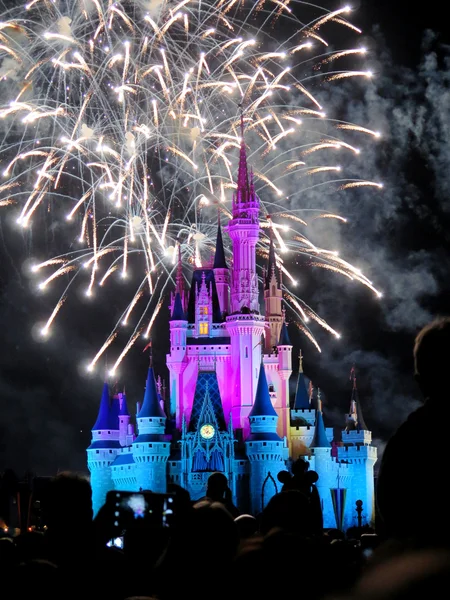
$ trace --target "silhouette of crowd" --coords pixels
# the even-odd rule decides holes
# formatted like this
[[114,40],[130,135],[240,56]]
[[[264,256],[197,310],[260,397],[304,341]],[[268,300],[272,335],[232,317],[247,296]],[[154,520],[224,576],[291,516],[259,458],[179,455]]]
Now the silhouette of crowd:
[[[446,366],[450,364],[450,318],[443,318],[432,322],[417,335],[413,351],[415,376],[423,394],[424,404],[409,416],[390,439],[382,457],[376,493],[378,519],[373,528],[324,529],[319,495],[316,488],[317,474],[302,457],[277,476],[283,486],[258,515],[242,514],[232,501],[227,479],[223,473],[211,473],[204,497],[193,502],[186,490],[173,484],[168,489],[172,502],[168,520],[146,519],[137,504],[124,520],[115,493],[111,493],[97,515],[93,516],[91,487],[88,479],[76,473],[61,473],[47,481],[41,498],[39,527],[12,535],[5,521],[0,544],[1,589],[4,600],[23,598],[119,600],[143,598],[174,600],[186,597],[202,600],[247,600],[254,597],[263,600],[294,593],[310,600],[397,600],[429,596],[437,598],[448,594],[450,579],[450,530],[445,511],[445,493],[448,480],[446,417],[450,412],[445,392]],[[152,502],[158,495],[144,490],[134,495]],[[430,445],[434,447],[432,460],[425,451]]]

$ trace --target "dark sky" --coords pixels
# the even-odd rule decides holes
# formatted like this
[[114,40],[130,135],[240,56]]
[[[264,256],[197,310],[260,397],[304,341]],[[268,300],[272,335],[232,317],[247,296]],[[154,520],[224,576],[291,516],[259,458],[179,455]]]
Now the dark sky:
[[[450,61],[449,32],[435,1],[414,12],[412,2],[362,1],[352,21],[362,28],[364,41],[370,50],[368,61],[376,76],[363,98],[351,99],[338,91],[331,101],[347,121],[362,123],[383,132],[383,139],[367,154],[364,178],[384,181],[384,191],[375,195],[357,190],[335,207],[349,218],[345,231],[316,229],[312,234],[336,236],[345,257],[357,262],[385,296],[379,301],[367,289],[324,271],[299,269],[302,297],[343,334],[339,341],[320,331],[316,332],[323,351],[319,355],[292,324],[289,328],[295,356],[302,347],[305,372],[323,392],[326,424],[342,426],[350,397],[349,370],[355,362],[363,413],[381,453],[386,439],[420,400],[412,375],[412,345],[416,332],[434,316],[449,313],[450,289],[448,270],[450,191]],[[102,376],[87,377],[79,364],[94,353],[104,339],[103,316],[108,315],[114,323],[119,313],[119,291],[105,292],[98,304],[98,319],[90,308],[65,311],[54,333],[44,345],[32,334],[37,314],[46,315],[53,306],[49,298],[36,296],[22,263],[33,254],[33,237],[23,236],[2,212],[0,216],[0,327],[3,335],[0,350],[0,470],[11,467],[20,473],[30,469],[41,475],[53,474],[58,468],[84,469],[91,428],[94,423],[102,386]],[[142,398],[148,358],[137,345],[126,358],[123,380],[131,405]],[[168,341],[163,318],[155,329],[154,339],[159,351],[154,353],[155,370],[165,376],[163,363]],[[44,243],[50,251],[53,239],[51,231]],[[84,301],[75,297],[71,301],[74,305]]]

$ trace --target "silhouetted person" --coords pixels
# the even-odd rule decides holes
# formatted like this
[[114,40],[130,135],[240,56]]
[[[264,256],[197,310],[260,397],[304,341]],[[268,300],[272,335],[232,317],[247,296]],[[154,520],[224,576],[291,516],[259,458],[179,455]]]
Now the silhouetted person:
[[376,498],[379,519],[376,532],[383,538],[408,539],[419,545],[440,543],[450,546],[450,522],[446,513],[449,482],[450,484],[448,425],[450,421],[449,375],[450,359],[450,317],[436,319],[421,330],[416,337],[413,352],[415,377],[423,395],[424,404],[414,411],[389,439],[382,457],[377,481]]
[[227,509],[233,518],[238,517],[241,513],[239,509],[233,504],[231,491],[228,485],[228,480],[225,474],[221,472],[214,472],[208,477],[206,494],[204,499],[208,499],[213,502],[221,502]]
[[317,534],[321,534],[323,530],[323,515],[320,497],[316,485],[319,477],[316,471],[309,469],[309,462],[300,456],[292,465],[291,470],[292,474],[287,471],[282,471],[278,473],[277,478],[283,484],[282,491],[295,490],[302,492],[309,500],[310,507],[309,512],[312,526]]

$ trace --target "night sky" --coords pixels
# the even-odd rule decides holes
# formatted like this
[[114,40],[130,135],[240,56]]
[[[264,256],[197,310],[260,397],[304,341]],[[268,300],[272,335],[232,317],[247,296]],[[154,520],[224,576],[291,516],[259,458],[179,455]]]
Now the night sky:
[[[294,347],[294,371],[300,347],[303,353],[305,374],[322,390],[326,425],[342,427],[350,399],[349,371],[355,362],[361,407],[380,454],[388,437],[421,399],[413,378],[412,345],[417,331],[435,316],[450,313],[449,250],[450,214],[450,32],[442,29],[445,19],[437,8],[439,2],[429,2],[414,14],[411,2],[362,1],[350,20],[363,30],[362,41],[369,49],[367,64],[376,75],[359,97],[351,98],[345,85],[338,88],[329,102],[342,119],[382,131],[382,137],[365,156],[361,175],[366,179],[384,182],[384,190],[374,193],[361,188],[325,201],[316,194],[304,201],[334,209],[349,220],[344,227],[321,222],[309,232],[317,240],[326,235],[340,250],[341,256],[358,265],[384,295],[380,301],[368,289],[333,273],[290,263],[300,281],[299,295],[343,335],[339,341],[318,328],[313,329],[322,348],[321,355],[292,323],[288,328]],[[53,299],[36,293],[27,268],[36,251],[34,234],[25,235],[12,224],[4,207],[0,213],[0,329],[3,335],[0,350],[0,469],[13,468],[20,474],[28,469],[40,475],[50,475],[61,469],[85,470],[86,453],[101,394],[103,373],[89,377],[80,365],[101,346],[107,333],[121,313],[120,288],[105,290],[94,304],[75,294],[58,320],[51,336],[44,344],[35,333],[37,321],[45,319],[54,306]],[[144,344],[137,344],[121,365],[118,387],[125,387],[131,408],[142,399],[149,356],[142,352]],[[153,333],[155,371],[168,380],[163,360],[168,349],[167,312],[164,308]],[[49,230],[40,243],[40,257],[55,254],[57,232]],[[339,5],[322,3],[333,10]]]

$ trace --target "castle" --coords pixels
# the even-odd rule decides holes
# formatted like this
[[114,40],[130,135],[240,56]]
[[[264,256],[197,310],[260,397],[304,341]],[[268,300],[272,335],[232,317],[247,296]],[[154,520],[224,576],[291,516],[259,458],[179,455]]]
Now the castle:
[[317,487],[321,498],[325,526],[345,530],[358,524],[356,501],[362,500],[361,525],[374,523],[374,467],[378,453],[362,417],[354,379],[349,413],[343,418],[342,438],[335,441],[332,428],[325,428],[320,391],[315,399],[305,382],[301,356],[295,396],[290,398],[289,383],[292,372],[292,347],[284,318],[281,270],[276,261],[274,242],[270,236],[268,263],[262,277],[264,309],[262,313],[256,262],[256,248],[260,235],[260,202],[247,166],[246,147],[242,136],[237,184],[232,203],[232,217],[225,229],[232,242],[232,265],[227,265],[220,219],[213,265],[194,269],[189,292],[185,289],[180,261],[170,304],[170,351],[166,358],[170,376],[170,397],[165,409],[151,363],[148,372],[143,402],[139,403],[134,425],[131,421],[125,394],[112,394],[105,382],[97,420],[92,429],[92,441],[87,451],[95,514],[102,505],[108,491],[149,489],[155,492],[165,492],[170,481],[188,490],[193,501],[205,494],[207,480],[212,471],[222,471],[227,476],[235,504],[242,510],[257,515],[281,486],[276,476],[300,456],[304,456],[319,476]]

